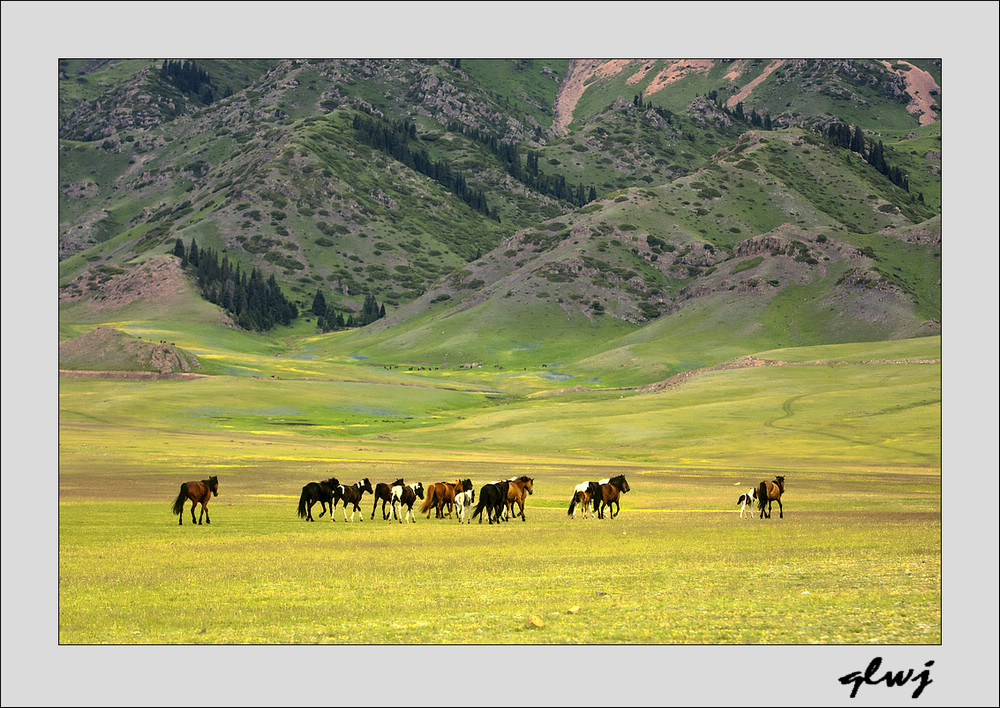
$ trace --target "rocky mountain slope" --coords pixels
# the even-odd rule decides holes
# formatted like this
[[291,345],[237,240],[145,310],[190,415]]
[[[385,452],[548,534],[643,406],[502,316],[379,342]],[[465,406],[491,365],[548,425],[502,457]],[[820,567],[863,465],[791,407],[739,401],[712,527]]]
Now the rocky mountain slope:
[[[810,328],[840,338],[909,336],[940,331],[940,62],[908,60],[349,60],[267,61],[64,61],[60,63],[60,298],[80,313],[82,301],[113,303],[148,260],[171,252],[178,241],[210,247],[244,268],[272,274],[304,311],[317,291],[343,312],[357,312],[369,292],[389,307],[382,329],[433,312],[467,311],[493,303],[515,317],[520,308],[542,305],[590,320],[611,317],[640,327],[701,301],[722,306],[740,300],[808,303]],[[830,139],[833,124],[863,133],[863,149],[854,152]],[[896,173],[880,172],[871,162],[875,150]]]

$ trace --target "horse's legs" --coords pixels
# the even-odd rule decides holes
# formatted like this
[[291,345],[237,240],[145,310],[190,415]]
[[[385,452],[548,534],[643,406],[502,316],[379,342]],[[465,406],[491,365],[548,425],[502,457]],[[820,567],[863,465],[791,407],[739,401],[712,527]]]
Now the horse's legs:
[[179,515],[179,525],[182,525],[183,515],[183,505],[182,503],[181,508]]
[[197,507],[197,502],[193,500],[191,510],[192,521],[192,525],[196,523],[195,510],[196,505]]
[[210,525],[210,518],[209,513],[207,509],[207,501],[202,502],[202,510],[205,516],[205,523]]
[[780,497],[777,499],[779,506],[779,518],[783,518],[783,510],[781,502]]

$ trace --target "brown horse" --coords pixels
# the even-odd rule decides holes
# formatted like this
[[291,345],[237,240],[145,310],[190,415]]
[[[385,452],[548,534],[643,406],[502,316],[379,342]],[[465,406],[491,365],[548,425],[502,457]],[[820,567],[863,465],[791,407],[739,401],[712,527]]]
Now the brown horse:
[[379,483],[375,486],[373,495],[374,499],[373,510],[370,518],[373,519],[379,501],[382,500],[382,511],[384,520],[388,520],[390,515],[386,510],[386,504],[390,504],[390,511],[392,507],[392,488],[398,486],[404,485],[404,481],[401,477],[391,484],[387,483]]
[[200,502],[201,510],[197,522],[200,526],[203,515],[206,524],[211,524],[207,509],[207,505],[212,496],[218,496],[218,476],[211,476],[208,480],[182,482],[179,494],[173,504],[173,513],[179,516],[179,525],[182,525],[183,515],[183,508],[187,500],[191,500],[192,504],[191,508],[192,524],[195,524],[195,508]]
[[757,488],[757,501],[760,512],[760,518],[771,518],[771,505],[774,500],[779,504],[779,518],[783,518],[783,510],[781,502],[781,497],[784,490],[784,476],[776,476],[775,480],[770,482],[764,481],[760,482]]
[[506,510],[508,518],[517,516],[512,509],[516,503],[520,509],[519,515],[525,522],[524,508],[526,495],[533,494],[533,479],[526,476],[523,476],[509,480]]
[[604,512],[606,508],[611,510],[610,518],[615,518],[620,510],[620,504],[619,502],[621,494],[629,492],[630,488],[624,475],[618,475],[601,484],[600,507],[598,511],[598,518],[604,518]]
[[456,494],[472,489],[472,484],[470,479],[462,480],[457,479],[451,482],[441,482],[430,485],[425,491],[425,498],[420,509],[420,513],[425,513],[430,519],[430,512],[432,508],[436,509],[435,518],[444,518],[443,507],[448,505],[448,518],[452,518]]

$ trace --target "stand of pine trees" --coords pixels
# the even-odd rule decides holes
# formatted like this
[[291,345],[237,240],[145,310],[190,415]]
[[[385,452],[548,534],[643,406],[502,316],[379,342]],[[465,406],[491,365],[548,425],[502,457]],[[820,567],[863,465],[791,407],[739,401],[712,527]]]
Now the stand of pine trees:
[[232,315],[235,323],[240,328],[253,331],[267,331],[277,324],[288,325],[299,315],[296,306],[285,297],[272,274],[265,280],[263,274],[255,268],[248,274],[242,273],[238,265],[233,268],[225,254],[220,261],[216,250],[209,248],[199,248],[193,238],[189,248],[185,249],[182,240],[177,238],[173,253],[181,259],[181,265],[193,275],[203,298],[221,307]]
[[531,189],[559,200],[568,202],[574,206],[583,206],[597,198],[596,188],[593,184],[587,190],[582,182],[574,186],[567,183],[564,175],[547,175],[539,169],[537,153],[527,153],[523,167],[518,146],[498,139],[496,135],[455,121],[450,121],[448,130],[462,135],[485,147],[498,160],[509,175]]
[[343,313],[328,305],[322,291],[317,290],[310,311],[317,316],[317,326],[324,333],[368,325],[386,315],[384,305],[379,305],[372,293],[366,296],[361,312],[357,318],[350,312],[345,319]]
[[721,97],[715,89],[707,93],[706,97],[714,103],[717,109],[728,115],[732,119],[747,124],[752,127],[770,131],[775,130],[771,117],[767,114],[761,113],[752,108],[749,113],[745,112],[742,102],[738,102],[732,109],[726,107]]
[[823,133],[831,145],[850,150],[860,155],[877,171],[887,177],[892,183],[909,192],[909,176],[898,167],[889,165],[885,158],[885,150],[882,141],[866,140],[859,126],[850,127],[845,123],[839,121],[830,124]]
[[204,105],[211,104],[215,97],[210,75],[204,70],[199,68],[194,61],[179,61],[165,60],[161,66],[160,77],[165,81],[173,85],[184,94],[197,97]]
[[357,115],[353,121],[353,128],[361,141],[398,161],[438,182],[475,210],[499,222],[498,212],[490,210],[483,192],[469,187],[465,176],[444,161],[436,162],[430,159],[426,152],[419,147],[411,148],[409,141],[416,138],[415,125],[403,121],[389,122]]

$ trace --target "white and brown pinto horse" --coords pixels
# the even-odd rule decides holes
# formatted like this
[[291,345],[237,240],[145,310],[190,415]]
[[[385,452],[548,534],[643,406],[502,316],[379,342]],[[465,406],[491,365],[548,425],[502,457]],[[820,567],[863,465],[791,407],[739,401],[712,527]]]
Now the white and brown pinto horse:
[[455,501],[456,515],[460,524],[463,523],[471,523],[471,516],[476,498],[475,489],[469,489],[455,494]]
[[403,524],[402,511],[402,507],[406,505],[407,509],[406,522],[416,523],[413,512],[413,506],[417,498],[424,499],[424,489],[421,482],[408,485],[396,485],[391,488],[391,505],[393,517]]
[[[757,497],[757,488],[755,487],[748,492],[743,493],[738,497],[737,506],[741,506],[740,518],[753,518],[753,507]],[[747,512],[745,517],[743,512]],[[746,510],[749,506],[749,511]]]
[[783,510],[781,502],[781,497],[784,491],[784,476],[777,476],[772,482],[764,481],[760,482],[756,489],[758,506],[760,510],[760,518],[771,518],[771,505],[775,500],[779,505],[779,518],[783,518]]
[[[360,503],[364,492],[374,493],[369,478],[364,479],[350,486],[340,484],[335,491],[335,496],[333,504],[334,510],[339,502],[343,501],[344,507],[344,521],[348,521],[346,511],[349,504],[353,505],[351,520],[353,522],[355,513],[358,513],[360,521],[363,521],[363,512],[360,507]],[[333,512],[330,517],[333,518]]]
[[583,518],[587,518],[592,505],[596,513],[598,500],[601,498],[601,491],[599,482],[589,481],[581,483],[575,487],[572,499],[568,509],[568,515],[576,519],[576,506],[582,507]]
[[388,520],[390,515],[386,510],[386,505],[389,504],[391,509],[391,491],[394,487],[404,485],[404,480],[400,478],[390,484],[382,482],[376,484],[373,493],[374,499],[373,510],[371,516],[373,520],[379,501],[382,501],[382,512],[384,520]]

